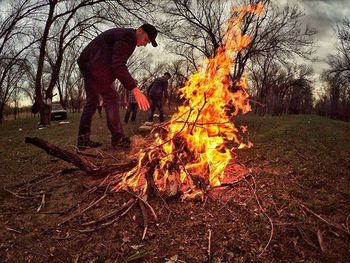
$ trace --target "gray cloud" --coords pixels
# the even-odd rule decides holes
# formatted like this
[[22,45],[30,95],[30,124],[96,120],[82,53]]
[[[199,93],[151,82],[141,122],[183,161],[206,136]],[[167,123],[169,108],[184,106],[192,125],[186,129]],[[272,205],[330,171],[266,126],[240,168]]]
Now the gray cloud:
[[337,38],[334,29],[337,23],[341,21],[342,19],[350,17],[350,0],[281,0],[277,2],[282,6],[288,3],[298,5],[305,14],[303,21],[306,24],[317,30],[318,33],[315,35],[317,53],[316,54],[317,57],[312,65],[317,73],[321,73],[323,69],[327,67],[325,60],[328,55],[336,52]]

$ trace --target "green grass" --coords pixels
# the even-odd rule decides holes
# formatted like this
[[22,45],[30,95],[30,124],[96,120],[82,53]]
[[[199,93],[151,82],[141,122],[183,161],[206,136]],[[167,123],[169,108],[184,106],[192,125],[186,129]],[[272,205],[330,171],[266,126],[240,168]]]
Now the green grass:
[[[15,120],[9,120],[4,122],[0,127],[0,153],[1,157],[0,166],[0,182],[3,184],[13,184],[19,181],[25,181],[38,174],[45,172],[51,172],[58,169],[57,165],[66,165],[62,163],[57,163],[55,159],[34,146],[24,143],[25,137],[38,137],[58,146],[69,149],[73,149],[76,144],[80,115],[80,113],[68,113],[68,124],[59,124],[61,121],[53,121],[50,126],[43,129],[37,129],[38,117]],[[92,139],[103,143],[108,147],[110,144],[110,134],[107,127],[105,115],[100,118],[96,112],[93,119],[92,130]],[[124,131],[127,136],[132,136],[137,133],[137,127],[147,119],[147,113],[143,112],[138,112],[137,118],[134,124],[124,125]],[[123,109],[120,114],[122,120],[125,111]]]
[[[329,165],[334,165],[339,161],[344,161],[349,158],[350,140],[350,123],[343,122],[312,115],[296,115],[277,117],[266,116],[262,117],[251,115],[246,116],[240,116],[237,121],[238,125],[243,124],[247,124],[249,129],[250,139],[254,145],[253,149],[243,150],[253,155],[257,153],[261,154],[267,159],[291,164],[295,169],[300,168],[303,163],[306,159],[310,159],[317,163],[317,161]],[[80,113],[70,113],[68,118],[69,124],[61,124],[57,121],[52,122],[47,128],[40,130],[36,128],[37,118],[31,118],[16,120],[5,121],[0,127],[0,150],[3,162],[1,169],[1,174],[9,174],[7,169],[17,163],[16,156],[34,156],[40,151],[31,146],[24,143],[24,136],[36,136],[62,147],[74,146],[76,142]],[[105,116],[99,117],[97,113],[93,118],[92,135],[92,139],[100,141],[107,145],[110,143],[110,135],[107,128]],[[138,133],[138,128],[147,118],[147,113],[138,111],[136,122],[132,124],[123,125],[126,136],[132,136]],[[125,116],[122,109],[121,117]]]
[[[316,183],[313,177],[320,173],[349,178],[350,148],[350,123],[332,120],[322,117],[311,115],[295,115],[276,117],[267,116],[263,117],[248,115],[237,118],[237,124],[248,124],[250,139],[254,144],[253,148],[241,150],[251,158],[258,156],[263,159],[272,161],[273,166],[288,165],[295,173],[308,174],[311,181],[306,183],[312,188]],[[80,113],[70,113],[68,118],[69,124],[60,124],[56,121],[46,128],[41,130],[36,128],[37,118],[6,121],[0,126],[0,146],[1,162],[0,173],[3,182],[22,180],[34,173],[56,168],[57,164],[50,156],[33,146],[24,143],[24,136],[37,136],[59,146],[68,148],[75,145]],[[106,146],[110,144],[110,135],[107,128],[105,116],[99,117],[97,113],[93,118],[92,139],[103,142]],[[138,128],[147,118],[147,113],[138,111],[136,123],[124,125],[125,134],[130,137],[138,133]],[[124,116],[123,109],[120,117]]]

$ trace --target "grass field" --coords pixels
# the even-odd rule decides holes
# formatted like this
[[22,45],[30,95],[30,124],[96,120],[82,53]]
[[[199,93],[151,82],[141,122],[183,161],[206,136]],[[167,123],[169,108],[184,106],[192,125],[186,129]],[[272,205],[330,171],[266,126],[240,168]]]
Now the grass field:
[[[253,148],[238,151],[237,161],[252,171],[254,176],[231,188],[210,196],[205,204],[194,202],[182,202],[178,200],[167,200],[166,210],[163,203],[155,201],[153,205],[160,218],[159,225],[151,224],[148,237],[141,242],[142,226],[139,210],[132,212],[134,216],[129,216],[119,219],[118,224],[89,233],[77,232],[86,215],[77,218],[59,228],[56,224],[69,214],[67,208],[74,206],[86,190],[83,186],[90,180],[80,172],[67,170],[73,166],[54,158],[35,147],[24,143],[24,136],[37,136],[63,148],[73,150],[75,144],[79,118],[78,114],[69,114],[67,125],[53,122],[51,126],[41,130],[36,129],[36,122],[34,118],[6,121],[0,127],[0,199],[0,262],[164,262],[175,256],[182,262],[270,262],[348,262],[350,255],[350,124],[313,115],[272,117],[268,116],[262,117],[251,115],[239,117],[237,123],[247,124]],[[110,141],[105,121],[96,114],[93,123],[93,139],[102,141],[107,149]],[[139,113],[136,123],[124,125],[127,136],[138,134],[138,126],[147,118],[145,113]],[[102,213],[125,201],[125,196],[119,195],[105,203],[96,213]],[[213,232],[210,259],[207,251],[208,243],[207,229]],[[42,194],[46,193],[46,205],[37,213]],[[122,161],[124,154],[109,152],[115,158],[108,161]],[[132,261],[132,255],[140,258]],[[39,197],[32,193],[41,193]]]

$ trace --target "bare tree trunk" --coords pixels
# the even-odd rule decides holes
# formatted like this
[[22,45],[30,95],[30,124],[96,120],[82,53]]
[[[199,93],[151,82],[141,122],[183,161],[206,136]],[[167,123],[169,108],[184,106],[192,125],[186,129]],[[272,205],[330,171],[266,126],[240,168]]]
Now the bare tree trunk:
[[45,56],[46,50],[46,46],[48,39],[50,28],[52,24],[53,20],[54,13],[55,7],[58,1],[59,0],[49,0],[49,13],[46,22],[42,38],[41,39],[39,57],[37,70],[35,82],[35,91],[36,97],[35,99],[39,106],[40,120],[40,124],[45,125],[50,124],[50,120],[49,115],[51,111],[51,106],[46,103],[48,99],[52,100],[52,94],[46,93],[44,99],[42,92],[42,79],[44,63]]

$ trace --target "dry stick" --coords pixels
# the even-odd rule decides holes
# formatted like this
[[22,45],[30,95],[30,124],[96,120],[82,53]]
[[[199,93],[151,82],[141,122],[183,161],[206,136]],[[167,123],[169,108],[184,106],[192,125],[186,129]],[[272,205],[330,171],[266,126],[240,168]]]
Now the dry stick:
[[30,196],[26,197],[28,196],[23,196],[19,195],[16,193],[12,191],[7,189],[6,187],[3,187],[4,190],[9,193],[13,195],[18,198],[23,199],[35,198],[32,196]]
[[150,147],[147,149],[148,151],[151,150],[155,150],[153,149],[158,148],[162,146],[170,141],[171,141],[180,134],[188,123],[189,117],[190,117],[193,110],[192,107],[189,111],[189,113],[186,120],[185,120],[184,124],[180,130],[176,133],[175,133],[173,137],[154,147]]
[[18,184],[9,186],[11,188],[18,188],[26,184],[29,184],[37,181],[44,178],[45,179],[47,179],[55,176],[59,174],[60,173],[62,172],[60,171],[55,173],[54,173],[50,175],[46,174],[44,174],[28,181],[23,182]]
[[[120,160],[113,156],[113,155],[106,152],[103,152],[103,153],[112,159],[113,159],[119,162]],[[103,156],[104,160],[105,158],[102,153],[102,151],[97,151]]]
[[249,101],[254,102],[254,103],[264,107],[266,107],[266,104],[264,104],[252,99],[248,99]]
[[77,216],[82,214],[86,212],[86,211],[90,209],[105,198],[107,196],[106,194],[104,195],[96,201],[92,202],[89,206],[82,210],[82,211],[72,215],[67,218],[57,225],[59,226],[63,225],[63,224]]
[[101,224],[101,227],[100,228],[111,225],[112,224],[117,221],[118,218],[123,216],[129,212],[132,207],[133,207],[136,202],[133,202],[121,215],[116,218],[108,222]]
[[324,233],[319,230],[317,232],[317,234],[318,242],[322,252],[325,252],[326,249],[324,243],[323,236],[321,235]]
[[191,129],[190,134],[194,134],[192,133],[197,121],[199,117],[200,113],[203,109],[206,104],[206,93],[204,93],[204,102],[202,106],[198,111],[196,118],[193,124]]
[[297,226],[296,227],[298,230],[303,240],[309,245],[315,249],[318,249],[317,245],[316,245],[310,240],[305,232],[301,227]]
[[76,151],[76,152],[78,155],[87,156],[85,157],[90,157],[98,159],[104,159],[104,155],[103,157],[100,153],[99,155],[93,153],[89,153],[82,151],[81,152],[78,148]]
[[347,234],[349,234],[349,230],[348,232],[347,229],[345,229],[341,226],[337,224],[333,223],[330,222],[325,219],[311,210],[311,209],[307,207],[301,203],[294,199],[294,201],[296,201],[299,205],[300,206],[313,215],[322,221],[331,226],[335,227],[335,228],[344,232]]
[[251,176],[251,173],[246,173],[248,174],[244,177],[235,182],[229,183],[222,183],[221,185],[217,186],[213,186],[209,189],[214,189],[226,187],[231,187],[235,185],[240,183],[242,181],[246,179],[250,176]]
[[210,228],[208,231],[208,251],[207,249],[208,255],[208,262],[211,262],[211,242],[212,232]]
[[165,122],[160,125],[159,125],[153,129],[152,130],[149,135],[148,135],[144,138],[148,138],[152,133],[155,128],[162,128],[166,130],[164,127],[165,127],[172,123],[177,122],[177,120],[181,118],[183,116],[188,112],[189,112],[189,114],[187,118],[187,120],[188,120],[191,113],[193,109],[189,109],[189,110],[185,112],[181,115],[177,117],[177,118],[173,120],[169,120],[168,122]]
[[[190,183],[195,184],[197,184],[195,183],[199,181],[199,180],[189,172],[187,170],[184,163],[183,164],[182,160],[179,160],[184,170],[184,171],[189,178],[190,178],[192,182]],[[204,195],[204,192],[206,195],[208,187],[207,189],[202,189],[201,185],[197,186],[198,185],[194,185],[199,188],[200,188],[200,189]],[[200,181],[199,183],[201,183]]]
[[41,202],[38,208],[37,207],[37,211],[38,213],[41,209],[42,208],[44,207],[46,202],[45,201],[45,193],[43,193],[42,196]]
[[138,200],[138,203],[140,207],[142,213],[143,219],[143,225],[144,229],[142,237],[142,240],[146,239],[145,238],[148,227],[148,217],[147,212],[144,205],[142,201]]
[[89,226],[100,222],[108,219],[114,216],[122,211],[126,208],[133,204],[134,201],[135,203],[135,199],[133,198],[131,198],[128,202],[124,204],[120,207],[114,210],[109,213],[106,214],[100,218],[96,220],[92,220],[92,221],[81,224],[83,226]]
[[150,210],[156,222],[158,222],[158,218],[152,206],[145,200],[141,197],[129,191],[127,191],[127,192],[135,197],[144,203]]
[[89,233],[102,228],[110,225],[117,221],[118,219],[128,213],[133,206],[136,202],[134,202],[136,201],[132,202],[130,206],[121,214],[112,220],[108,222],[104,223],[103,223],[99,226],[95,228],[90,228],[78,230],[81,233]]
[[[198,126],[196,127],[201,127],[207,125],[217,125],[228,124],[232,122],[226,121],[224,122],[202,122],[198,124],[199,123],[191,122],[187,122],[187,124],[194,125]],[[176,121],[176,123],[184,123],[184,121]]]
[[245,179],[245,180],[253,191],[253,193],[256,199],[258,205],[263,213],[268,219],[270,223],[271,227],[270,235],[269,239],[267,243],[261,252],[258,256],[260,256],[265,252],[271,241],[273,236],[274,228],[273,222],[272,220],[265,211],[265,210],[260,203],[260,202],[257,196],[256,191],[256,182],[254,177],[251,173],[251,176],[254,182],[255,188],[255,189],[253,188],[249,182]]
[[[185,127],[187,123],[193,109],[191,109],[190,108],[189,113],[185,122],[181,129],[171,138],[158,145],[154,147],[152,146],[146,149],[145,150],[145,155],[147,155],[147,152],[156,149],[154,148],[158,148],[162,146],[172,140],[180,134]],[[153,176],[153,174],[148,174],[148,176]],[[135,173],[134,173],[131,175],[129,176],[134,176]],[[138,170],[136,173],[137,173],[140,171]],[[148,161],[146,164],[147,165]],[[128,179],[127,177],[126,179]],[[153,211],[153,208],[152,209]],[[154,214],[155,216],[155,213]]]
[[80,169],[81,169],[87,172],[91,172],[97,169],[96,165],[91,162],[88,160],[79,156],[78,155],[66,150],[64,150],[60,148],[55,145],[48,143],[48,142],[37,137],[25,137],[25,143],[29,143],[34,145],[44,150],[50,155],[54,156],[61,159],[73,164]]
[[23,233],[21,231],[8,227],[5,228],[9,231],[11,231],[19,234]]

